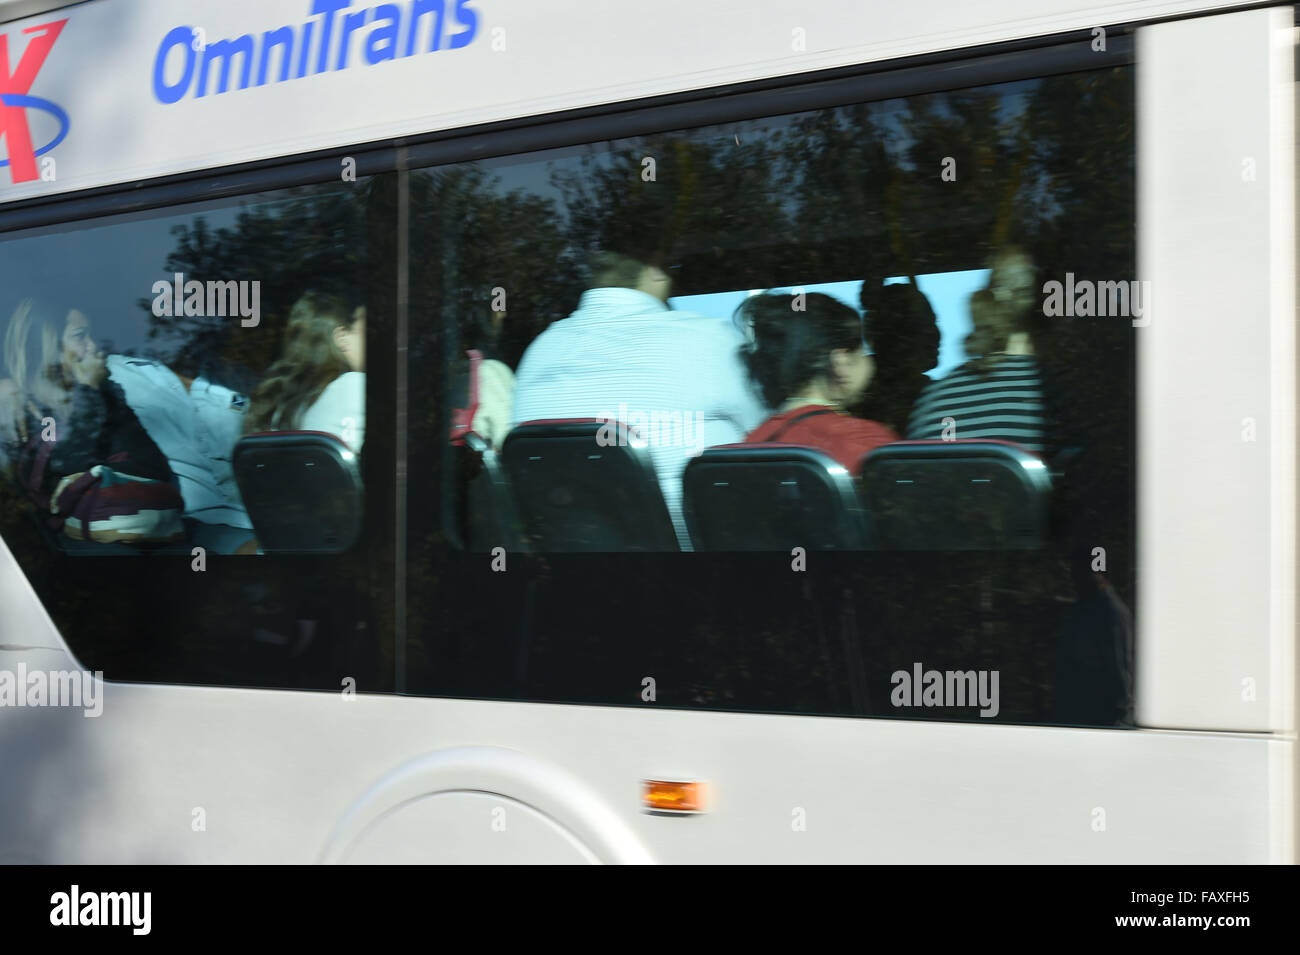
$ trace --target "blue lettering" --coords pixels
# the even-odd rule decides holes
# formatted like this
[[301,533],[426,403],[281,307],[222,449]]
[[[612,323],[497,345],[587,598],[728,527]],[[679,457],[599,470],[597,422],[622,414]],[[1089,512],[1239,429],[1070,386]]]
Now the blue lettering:
[[339,70],[346,68],[352,34],[364,24],[368,18],[371,11],[366,9],[346,15],[342,21],[342,31],[338,57],[334,69]]
[[296,78],[303,78],[306,74],[309,54],[314,23],[310,21],[303,26],[302,42]]
[[404,56],[412,56],[415,47],[421,18],[426,14],[431,12],[435,14],[429,50],[431,52],[439,49],[444,15],[443,0],[414,0],[412,8],[412,18],[408,35]]
[[472,42],[476,35],[478,24],[478,14],[473,10],[468,8],[469,0],[456,0],[455,15],[457,22],[467,29],[450,37],[449,49],[462,48]]
[[[401,20],[401,9],[394,3],[384,3],[374,8],[376,22],[366,42],[366,59],[369,64],[373,65],[383,61],[395,59]],[[388,24],[380,26],[381,19],[388,19]],[[382,46],[377,42],[381,40],[386,41]]]
[[209,43],[205,49],[200,73],[196,98],[205,96],[210,65],[219,58],[222,62],[219,85],[215,92],[222,93],[229,89],[231,67],[236,54],[243,54],[241,73],[240,90],[249,86],[254,53],[253,38],[249,35],[243,35],[230,40],[223,40]]
[[[188,26],[178,26],[166,34],[161,43],[156,56],[153,73],[153,91],[157,100],[165,104],[175,103],[183,97],[191,82],[195,64],[195,53],[191,46],[194,36],[193,28]],[[167,86],[165,78],[166,60],[171,49],[179,45],[184,51],[185,63],[181,78],[174,86]]]
[[314,0],[312,7],[312,15],[323,14],[321,42],[317,59],[317,64],[314,72],[319,73],[324,72],[327,68],[329,51],[335,14],[340,10],[350,6],[352,0]]
[[[309,0],[310,16],[320,17],[297,26],[288,25],[266,31],[259,34],[243,34],[230,39],[212,41],[202,50],[195,50],[196,28],[179,25],[165,34],[156,52],[151,83],[156,100],[171,105],[192,94],[196,98],[208,96],[213,64],[221,64],[212,94],[249,88],[256,64],[256,87],[305,77],[314,65],[313,73],[344,70],[349,66],[355,35],[369,24],[358,52],[371,65],[421,52],[463,48],[476,40],[482,20],[469,0],[411,0],[407,3],[385,2],[370,8],[353,9],[353,0]],[[177,46],[182,50],[181,74],[174,83],[167,82],[169,59]],[[427,43],[421,35],[424,21],[428,21]],[[231,76],[239,56],[237,84]],[[313,35],[320,32],[320,45],[312,46]]]
[[294,34],[292,26],[284,26],[275,30],[264,32],[263,37],[263,46],[258,75],[257,86],[265,85],[270,65],[271,51],[278,46],[283,46],[283,51],[281,58],[279,79],[275,82],[285,82],[289,77],[290,63],[292,55]]

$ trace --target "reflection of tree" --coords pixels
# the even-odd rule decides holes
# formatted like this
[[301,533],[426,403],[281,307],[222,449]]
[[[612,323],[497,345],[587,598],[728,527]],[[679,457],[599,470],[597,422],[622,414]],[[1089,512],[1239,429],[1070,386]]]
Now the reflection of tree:
[[[408,625],[413,657],[441,667],[436,678],[453,691],[481,694],[449,642],[457,639],[500,690],[509,660],[497,652],[523,617],[515,574],[505,575],[516,597],[474,603],[456,581],[488,586],[465,570],[448,572],[439,534],[450,484],[445,429],[465,346],[483,347],[515,366],[528,342],[578,304],[586,255],[598,249],[666,257],[680,292],[719,291],[980,268],[1003,242],[1023,243],[1048,277],[1128,278],[1133,269],[1133,98],[1131,69],[1056,77],[1008,88],[952,92],[803,114],[771,125],[653,135],[590,148],[573,158],[539,157],[492,172],[473,164],[412,172],[409,178],[409,364]],[[654,606],[630,620],[625,604],[591,602],[587,578],[540,583],[530,624],[537,631],[537,672],[554,674],[555,683],[533,687],[537,695],[563,699],[623,698],[625,678],[579,680],[571,670],[593,660],[617,670],[625,628],[644,637],[643,618],[662,606],[658,635],[682,635],[676,645],[653,643],[659,666],[673,668],[680,679],[663,683],[666,702],[841,713],[845,703],[836,640],[844,620],[856,621],[876,712],[887,716],[888,671],[917,659],[932,667],[999,669],[1018,702],[1003,718],[1042,719],[1050,696],[1052,626],[1061,618],[1061,567],[1039,555],[995,554],[925,562],[922,554],[844,565],[841,579],[810,597],[789,596],[788,578],[755,561],[700,581],[683,562],[640,584]],[[371,276],[392,275],[397,217],[395,188],[375,197],[361,184],[349,189],[303,189],[274,204],[249,205],[231,227],[212,228],[202,216],[176,229],[177,245],[164,267],[196,280],[262,280],[263,326],[246,330],[230,319],[151,318],[153,336],[177,344],[178,371],[218,360],[260,371],[276,356],[286,309],[309,286],[351,294],[363,288],[383,321],[393,314],[394,281],[376,292]],[[1048,326],[1042,336],[1044,359],[1055,371],[1058,443],[1084,446],[1083,495],[1069,502],[1077,525],[1108,549],[1112,568],[1132,567],[1131,332],[1124,321],[1096,320]],[[547,188],[528,184],[543,161],[554,164]],[[946,156],[956,161],[956,180],[940,178]],[[497,288],[505,292],[505,315],[492,310]],[[654,159],[654,181],[643,179],[646,157]],[[399,572],[375,567],[375,580]],[[1116,589],[1132,600],[1121,575]]]
[[[412,233],[412,348],[420,353],[436,338],[438,328],[455,329],[460,348],[478,347],[514,366],[526,346],[546,325],[573,310],[579,292],[576,265],[562,228],[561,216],[552,200],[530,195],[522,188],[503,193],[497,180],[475,166],[465,166],[452,170],[413,174],[411,181]],[[504,305],[504,313],[494,310],[493,305]]]
[[163,265],[166,279],[183,272],[186,281],[260,281],[260,325],[245,329],[237,317],[152,315],[152,298],[140,300],[140,306],[149,313],[150,337],[174,344],[174,349],[161,349],[178,372],[192,376],[217,369],[240,376],[263,370],[278,354],[284,319],[293,302],[309,287],[355,299],[362,285],[361,272],[365,264],[364,221],[369,182],[344,190],[301,189],[275,202],[252,203],[240,210],[233,226],[212,228],[204,215],[196,215],[191,224],[172,227],[177,244]]
[[[809,113],[738,134],[715,130],[654,135],[589,148],[578,158],[553,160],[552,197],[515,186],[508,168],[499,181],[469,169],[437,173],[428,186],[429,236],[415,238],[441,267],[449,293],[432,284],[429,295],[454,300],[454,325],[482,303],[496,276],[541,260],[526,336],[576,305],[575,264],[596,248],[667,258],[681,293],[858,279],[982,268],[1008,242],[1024,245],[1046,276],[1127,279],[1133,269],[1133,128],[1132,71],[1112,70]],[[933,667],[999,669],[1009,698],[1002,719],[1043,720],[1050,705],[1054,634],[1072,594],[1065,565],[1042,554],[976,554],[936,567],[919,558],[871,563],[847,573],[844,591],[861,602],[855,613],[876,711],[887,716],[888,671],[918,659]],[[782,580],[765,587],[737,578],[711,586],[669,575],[663,593],[710,595],[689,606],[690,636],[664,657],[693,683],[674,703],[731,703],[758,708],[842,711],[827,687],[843,676],[820,647],[846,613],[843,604],[765,601],[747,613],[751,593],[781,594]],[[1043,327],[1037,336],[1055,416],[1053,444],[1083,447],[1087,463],[1077,478],[1087,490],[1065,502],[1077,528],[1095,528],[1117,569],[1132,567],[1131,331],[1123,320]],[[539,673],[548,652],[555,681],[534,688],[542,697],[595,699],[612,680],[574,678],[570,666],[615,665],[620,649],[597,621],[620,618],[610,606],[590,613],[591,623],[574,617],[577,597],[537,613]],[[956,179],[942,178],[945,158],[955,161]],[[643,178],[646,157],[655,159],[654,181]],[[513,235],[493,232],[512,221]]]
[[[779,175],[779,155],[772,142],[724,134],[705,138],[689,134],[663,134],[635,140],[615,152],[590,152],[576,168],[558,171],[554,180],[566,203],[569,244],[587,254],[603,249],[660,261],[679,270],[673,277],[680,292],[766,286],[779,268],[780,249],[773,245],[756,248],[737,237],[788,235],[791,223],[783,205],[781,190],[773,187]],[[654,180],[646,180],[647,160],[653,160]]]

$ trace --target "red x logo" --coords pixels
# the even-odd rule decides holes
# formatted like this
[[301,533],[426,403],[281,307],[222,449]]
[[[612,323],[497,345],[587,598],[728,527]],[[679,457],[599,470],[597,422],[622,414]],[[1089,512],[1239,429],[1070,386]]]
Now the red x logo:
[[9,66],[8,35],[0,35],[0,141],[7,142],[8,154],[14,184],[37,179],[36,153],[27,119],[27,109],[34,105],[28,96],[31,86],[67,20],[65,19],[23,29],[23,34],[33,34],[12,73]]

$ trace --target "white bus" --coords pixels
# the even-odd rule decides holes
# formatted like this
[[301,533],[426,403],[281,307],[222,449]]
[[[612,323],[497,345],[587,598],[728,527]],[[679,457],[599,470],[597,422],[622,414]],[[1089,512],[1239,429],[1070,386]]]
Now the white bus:
[[[1296,862],[1296,11],[1292,5],[1213,0],[952,0],[914,5],[848,0],[545,4],[511,0],[86,0],[0,0],[0,858],[7,862],[812,862],[1287,863]],[[799,441],[762,420],[816,405]]]

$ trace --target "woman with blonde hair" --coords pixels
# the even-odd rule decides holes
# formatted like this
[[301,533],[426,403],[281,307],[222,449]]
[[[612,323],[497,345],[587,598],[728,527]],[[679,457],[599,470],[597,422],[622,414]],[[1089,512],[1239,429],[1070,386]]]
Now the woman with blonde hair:
[[0,382],[0,462],[41,510],[51,515],[50,524],[72,537],[103,542],[162,542],[182,537],[181,498],[168,463],[128,405],[121,388],[108,378],[105,359],[91,336],[88,317],[74,308],[61,319],[56,311],[30,297],[21,302],[10,319],[3,342],[3,368],[8,377]]
[[71,400],[73,385],[80,383],[95,387],[107,375],[102,357],[88,335],[88,323],[79,312],[70,312],[65,323],[43,304],[29,297],[20,303],[11,317],[4,339],[3,352],[5,379],[0,382],[0,445],[9,448],[28,439],[29,418],[37,411],[45,412],[38,417],[65,417]]
[[969,360],[944,378],[927,385],[915,403],[906,434],[912,440],[984,439],[1014,442],[1035,453],[1044,454],[1044,405],[1039,364],[1036,358],[1031,324],[1034,316],[1035,269],[1031,258],[1021,249],[1010,245],[994,255],[988,286],[971,295],[970,305],[973,330],[964,343]]
[[341,298],[310,290],[295,303],[290,313],[282,357],[273,364],[252,396],[244,430],[248,433],[282,430],[323,431],[337,436],[354,451],[361,451],[365,436],[365,315],[363,307],[350,308]]

